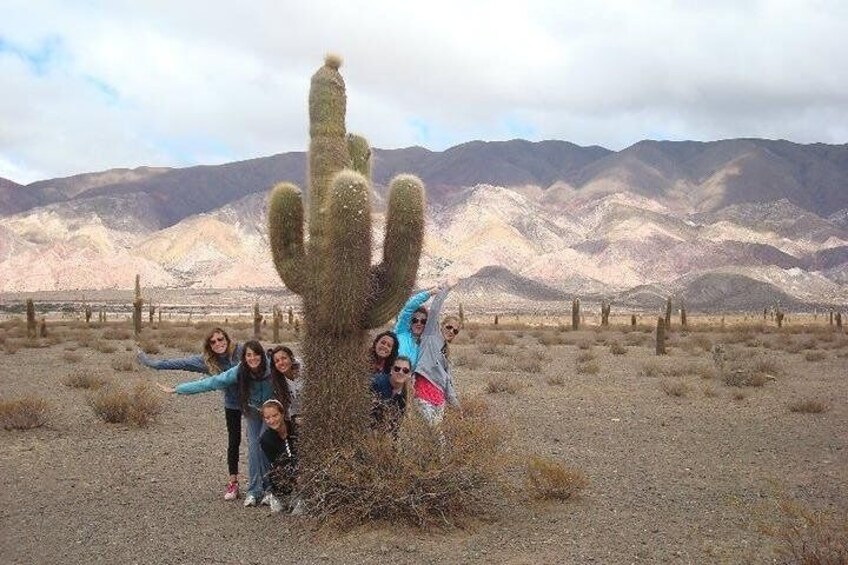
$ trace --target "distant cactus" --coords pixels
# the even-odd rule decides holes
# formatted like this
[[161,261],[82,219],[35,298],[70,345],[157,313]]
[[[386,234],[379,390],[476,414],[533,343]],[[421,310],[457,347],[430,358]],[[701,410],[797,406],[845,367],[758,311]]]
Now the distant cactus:
[[263,317],[260,311],[258,300],[254,305],[253,314],[253,334],[254,338],[258,340],[261,339],[261,324],[263,320]]
[[497,326],[499,322],[499,318],[498,314],[495,314],[494,317],[494,325]]
[[685,328],[687,327],[687,315],[685,303],[681,300],[680,310],[680,314],[681,326]]
[[572,330],[578,330],[580,326],[580,303],[579,298],[574,298],[572,301]]
[[149,305],[148,313],[149,315],[149,325],[152,326],[154,322],[154,318],[156,310],[156,309],[155,305],[151,302]]
[[635,314],[632,314],[631,317],[631,326],[636,326],[637,322],[637,318]]
[[611,303],[607,300],[603,300],[601,304],[601,326],[609,326],[609,318],[611,307]]
[[294,316],[292,306],[288,307],[287,316],[288,325],[291,326],[294,324]]
[[32,299],[27,299],[26,304],[27,330],[27,336],[30,338],[35,338],[37,334],[36,333],[36,321],[34,304]]
[[778,328],[782,328],[783,323],[784,319],[784,312],[781,310],[779,305],[775,307],[775,312],[774,316],[777,323]]
[[386,226],[381,263],[371,266],[371,226],[370,149],[364,138],[345,135],[346,85],[338,70],[341,60],[328,56],[323,67],[313,74],[309,96],[310,144],[308,155],[309,239],[304,238],[304,208],[300,189],[286,182],[274,186],[269,201],[269,238],[275,267],[288,289],[302,297],[305,334],[303,351],[310,378],[305,383],[304,464],[316,463],[334,451],[358,439],[366,424],[369,398],[365,380],[368,370],[366,351],[367,329],[379,327],[395,316],[410,295],[416,277],[423,240],[424,224],[424,198],[422,181],[410,175],[401,175],[391,180],[387,199]]
[[460,321],[460,325],[464,325],[465,319],[463,305],[464,304],[460,303],[458,309],[458,314]]
[[274,305],[272,310],[273,316],[273,322],[272,326],[273,334],[273,343],[280,343],[280,328],[282,321],[282,310],[278,305]]
[[829,325],[832,326],[834,325],[834,309],[832,308],[830,308],[829,313]]
[[670,295],[667,299],[665,312],[664,325],[665,329],[670,330],[671,326],[672,308],[672,298]]
[[841,311],[835,313],[835,323],[837,328],[841,330],[843,326],[842,325],[842,318]]
[[48,333],[46,322],[46,320],[43,316],[40,321],[39,330],[39,334],[41,338],[47,337]]
[[665,321],[663,317],[658,317],[657,321],[656,334],[656,355],[664,355],[667,353],[666,346],[666,328]]
[[143,300],[141,295],[140,276],[138,273],[135,278],[135,296],[133,302],[133,322],[134,332],[136,336],[141,335],[142,325],[142,312]]
[[90,320],[93,314],[91,306],[85,303],[84,308],[84,316],[86,325],[90,325]]

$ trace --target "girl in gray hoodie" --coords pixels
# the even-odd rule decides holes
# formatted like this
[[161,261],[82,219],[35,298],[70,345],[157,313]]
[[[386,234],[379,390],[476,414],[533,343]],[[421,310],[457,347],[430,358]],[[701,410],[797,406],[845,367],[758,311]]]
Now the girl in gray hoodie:
[[448,316],[440,320],[443,304],[452,285],[444,284],[433,299],[426,325],[421,337],[418,360],[415,366],[413,390],[416,405],[429,424],[438,425],[444,417],[444,407],[446,403],[459,409],[459,403],[454,386],[450,369],[448,349],[449,344],[461,330],[461,322],[457,316]]

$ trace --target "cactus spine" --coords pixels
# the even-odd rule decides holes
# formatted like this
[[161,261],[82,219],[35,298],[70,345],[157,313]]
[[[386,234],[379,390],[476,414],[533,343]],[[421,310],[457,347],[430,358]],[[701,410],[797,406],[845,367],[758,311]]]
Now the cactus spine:
[[142,327],[142,312],[143,300],[141,295],[140,276],[138,273],[135,278],[135,296],[133,302],[133,322],[134,332],[136,336],[140,335]]
[[664,355],[667,353],[666,348],[666,328],[665,321],[663,317],[658,317],[657,321],[656,336],[656,355]]
[[601,326],[609,326],[609,318],[611,307],[610,301],[603,300],[601,304]]
[[422,181],[411,175],[401,175],[391,180],[387,202],[386,227],[382,263],[371,266],[370,148],[363,138],[346,135],[345,121],[346,105],[345,83],[338,70],[341,60],[328,55],[323,66],[312,77],[309,97],[310,143],[308,155],[309,239],[304,241],[304,206],[299,188],[284,182],[273,187],[269,202],[269,238],[275,267],[286,286],[303,299],[305,339],[303,351],[308,374],[305,384],[304,399],[307,422],[304,426],[304,452],[315,463],[335,448],[357,438],[365,427],[368,406],[366,349],[367,329],[382,326],[398,312],[411,292],[416,276],[423,238],[424,198]]
[[578,330],[580,325],[580,303],[579,298],[574,298],[572,302],[572,330]]
[[26,304],[27,330],[27,338],[36,338],[36,323],[34,303],[33,303],[32,299],[27,299]]

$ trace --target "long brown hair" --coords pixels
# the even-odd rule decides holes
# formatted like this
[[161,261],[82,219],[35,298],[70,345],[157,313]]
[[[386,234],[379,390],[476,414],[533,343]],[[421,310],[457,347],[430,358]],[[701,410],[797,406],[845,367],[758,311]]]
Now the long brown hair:
[[206,336],[203,343],[203,359],[210,375],[218,374],[222,372],[222,368],[219,363],[219,357],[211,348],[210,340],[214,334],[219,333],[226,339],[227,345],[227,349],[225,353],[226,357],[232,362],[236,351],[236,344],[230,338],[226,331],[219,327],[214,327]]
[[[248,412],[252,381],[264,379],[269,364],[264,350],[260,342],[255,340],[245,342],[240,359],[240,363],[237,375],[237,380],[242,411],[247,415]],[[249,350],[261,357],[260,364],[255,372],[250,369],[246,362],[246,352]],[[258,375],[256,378],[252,375]]]
[[292,350],[286,346],[278,345],[268,351],[268,356],[270,360],[270,368],[272,385],[275,398],[285,407],[284,418],[288,418],[288,412],[291,402],[291,393],[285,375],[280,372],[275,365],[274,358],[277,353],[281,352],[288,356],[291,361],[293,373],[299,371],[299,367],[296,361]]

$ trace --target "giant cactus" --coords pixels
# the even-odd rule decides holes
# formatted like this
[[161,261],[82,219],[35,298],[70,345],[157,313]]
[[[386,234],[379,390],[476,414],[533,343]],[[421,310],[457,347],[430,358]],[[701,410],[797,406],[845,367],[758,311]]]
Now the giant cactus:
[[308,156],[309,239],[304,241],[304,209],[300,189],[284,182],[273,187],[269,203],[269,237],[275,267],[286,286],[303,299],[305,336],[302,342],[307,371],[305,398],[306,423],[304,440],[310,445],[304,453],[319,452],[345,445],[364,429],[368,411],[366,345],[366,330],[387,323],[400,309],[411,292],[415,279],[423,240],[424,200],[422,181],[411,175],[400,175],[390,182],[382,263],[371,264],[370,148],[364,138],[346,135],[345,121],[346,105],[345,82],[338,71],[340,59],[328,55],[323,66],[313,75],[309,94],[310,144]]

